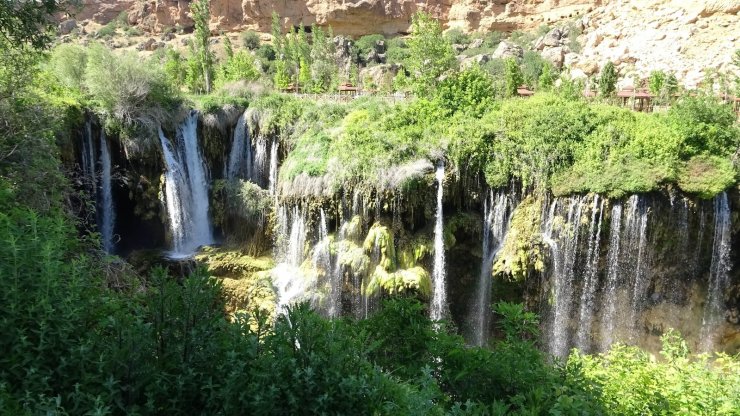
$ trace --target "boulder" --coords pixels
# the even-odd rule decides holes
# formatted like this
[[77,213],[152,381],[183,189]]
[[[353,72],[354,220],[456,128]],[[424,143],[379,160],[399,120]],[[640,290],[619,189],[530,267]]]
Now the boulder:
[[393,80],[401,68],[399,65],[393,64],[381,64],[370,67],[367,67],[362,69],[359,74],[359,77],[363,84],[364,89],[380,89],[389,88],[391,85]]
[[564,61],[565,55],[565,51],[563,47],[556,47],[550,48],[544,50],[541,54],[542,58],[552,63],[558,69],[562,68]]
[[501,59],[514,58],[518,60],[522,58],[524,53],[523,48],[513,43],[506,41],[502,41],[498,46],[494,52],[492,57]]
[[77,28],[77,21],[73,19],[69,19],[64,21],[60,23],[58,28],[59,30],[60,35],[65,35],[70,34],[73,30]]
[[542,40],[542,44],[545,47],[557,47],[562,45],[563,39],[567,36],[564,36],[564,32],[558,28],[554,28],[544,36]]
[[482,47],[484,42],[483,39],[477,38],[472,41],[469,46],[470,49],[474,49]]
[[477,65],[483,65],[491,60],[491,55],[487,54],[478,54],[480,55],[470,56],[471,57],[461,56],[457,58],[460,60],[460,65],[461,69],[466,69],[472,66]]

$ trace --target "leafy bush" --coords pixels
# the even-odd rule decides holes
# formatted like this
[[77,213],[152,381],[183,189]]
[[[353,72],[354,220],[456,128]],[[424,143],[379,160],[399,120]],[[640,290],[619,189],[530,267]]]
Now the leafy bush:
[[734,415],[740,407],[738,384],[740,380],[740,364],[734,359],[720,354],[712,365],[704,358],[688,358],[685,347],[680,345],[683,340],[672,330],[663,336],[663,353],[668,362],[659,362],[637,348],[620,345],[613,346],[609,352],[598,356],[585,356],[575,353],[569,357],[568,370],[578,369],[579,376],[599,387],[596,396],[605,409],[607,414],[632,415],[657,414],[703,414]]
[[62,44],[55,48],[51,54],[50,65],[54,73],[63,84],[73,89],[83,90],[84,82],[87,61],[87,54],[84,48],[76,45],[66,44]]
[[252,30],[249,30],[242,33],[241,36],[242,44],[246,49],[251,50],[256,50],[261,47],[261,41],[260,37],[258,33]]
[[148,63],[142,63],[138,57],[132,54],[117,55],[100,45],[95,45],[89,49],[85,78],[85,89],[98,113],[107,117],[125,127],[142,126],[154,132],[158,126],[172,119],[171,113],[179,104],[179,97],[164,72]]
[[457,44],[464,45],[468,45],[471,41],[470,37],[460,29],[450,29],[444,34],[445,38],[449,43],[453,45]]
[[452,112],[462,111],[475,117],[479,117],[493,105],[494,93],[493,82],[491,78],[478,67],[472,67],[452,76],[447,78],[442,82],[437,91],[437,98],[440,102],[440,106],[447,109]]

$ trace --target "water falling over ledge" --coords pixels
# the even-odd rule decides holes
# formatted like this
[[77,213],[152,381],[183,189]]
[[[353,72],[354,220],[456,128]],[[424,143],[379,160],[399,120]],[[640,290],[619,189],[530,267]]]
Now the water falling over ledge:
[[165,177],[165,200],[172,242],[172,251],[168,254],[174,258],[188,257],[194,253],[199,246],[214,243],[209,217],[208,182],[206,167],[198,146],[197,131],[198,113],[193,111],[177,129],[176,140],[173,148],[160,127],[159,134],[166,168]]
[[437,168],[435,175],[438,187],[437,194],[437,200],[434,233],[434,265],[432,281],[432,300],[430,314],[431,320],[439,320],[446,316],[448,310],[446,289],[446,272],[444,244],[443,193],[445,174],[444,164],[440,164]]

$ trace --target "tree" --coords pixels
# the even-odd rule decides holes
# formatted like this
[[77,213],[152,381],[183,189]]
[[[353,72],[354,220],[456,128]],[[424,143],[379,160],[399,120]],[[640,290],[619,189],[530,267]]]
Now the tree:
[[14,48],[19,48],[27,45],[34,49],[46,49],[51,42],[52,38],[51,30],[54,26],[55,22],[53,15],[69,6],[70,2],[66,0],[37,0],[33,1],[13,0],[5,0],[0,3],[0,35],[8,45]]
[[608,97],[614,94],[616,90],[617,74],[613,64],[610,60],[604,67],[601,72],[599,80],[599,92],[602,97]]
[[195,25],[195,33],[193,47],[196,63],[202,75],[203,83],[203,88],[206,93],[210,93],[212,80],[213,66],[213,56],[210,50],[210,31],[209,27],[210,15],[208,0],[196,0],[191,3],[190,9]]
[[437,99],[440,103],[441,107],[452,112],[463,111],[467,114],[473,115],[479,117],[493,104],[494,92],[493,82],[489,76],[476,65],[461,72],[447,78],[442,82],[437,90]]
[[273,47],[278,58],[283,59],[285,54],[284,47],[284,40],[282,34],[282,27],[279,15],[275,12],[273,12],[271,18],[271,31],[273,43]]
[[311,62],[311,73],[315,92],[323,92],[331,89],[337,78],[337,65],[335,58],[336,47],[332,40],[332,33],[330,27],[328,36],[319,26],[312,29],[312,40],[310,56]]
[[523,76],[519,66],[514,58],[508,58],[505,62],[505,94],[508,96],[515,96],[517,93],[517,89],[523,82]]
[[420,12],[412,17],[412,34],[407,43],[409,50],[406,66],[414,79],[413,86],[416,93],[422,95],[429,94],[436,86],[440,77],[455,66],[457,61],[453,50],[448,41],[444,38],[440,24],[428,14]]
[[312,80],[311,71],[311,67],[305,59],[301,58],[299,62],[298,84],[303,90],[307,90],[311,86]]
[[242,33],[242,43],[245,48],[249,50],[256,50],[260,47],[261,43],[260,37],[258,33],[252,30],[247,31]]
[[233,47],[231,41],[228,36],[223,36],[224,51],[228,59],[231,59],[234,55]]
[[542,72],[539,78],[539,88],[544,91],[550,91],[553,86],[555,78],[556,78],[555,69],[551,63],[547,62],[542,68]]
[[659,95],[663,90],[664,85],[666,80],[666,74],[662,71],[652,71],[649,76],[648,81],[648,85],[650,92],[654,95]]
[[274,82],[276,89],[285,89],[289,86],[291,78],[284,60],[277,60],[275,64],[275,69]]

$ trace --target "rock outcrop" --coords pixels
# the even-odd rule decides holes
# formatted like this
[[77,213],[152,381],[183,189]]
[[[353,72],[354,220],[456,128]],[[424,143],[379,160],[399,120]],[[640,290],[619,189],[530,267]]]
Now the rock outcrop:
[[[460,29],[466,32],[532,30],[547,25],[553,28],[545,35],[536,40],[532,46],[557,67],[569,67],[572,74],[588,77],[597,75],[607,61],[613,62],[619,73],[621,87],[646,78],[654,70],[673,72],[686,87],[693,88],[704,80],[708,71],[731,72],[736,71],[731,62],[734,51],[740,47],[740,0],[635,0],[629,1],[599,0],[495,0],[484,2],[477,0],[431,0],[424,2],[408,0],[295,0],[288,2],[277,2],[270,0],[211,0],[211,29],[214,34],[247,30],[270,33],[272,13],[280,15],[284,31],[300,25],[331,26],[335,34],[350,37],[379,33],[388,35],[407,34],[410,30],[412,15],[419,11],[425,11],[441,21],[445,29]],[[84,27],[91,22],[100,25],[125,17],[128,23],[150,34],[170,31],[175,28],[186,34],[192,30],[193,22],[189,14],[189,0],[83,0],[81,8],[72,16],[60,16],[60,32],[69,33],[75,20]],[[382,44],[363,59],[376,63],[384,63],[384,52]],[[478,60],[494,57],[521,57],[520,53],[509,47]],[[465,45],[456,45],[458,54],[464,50]]]

